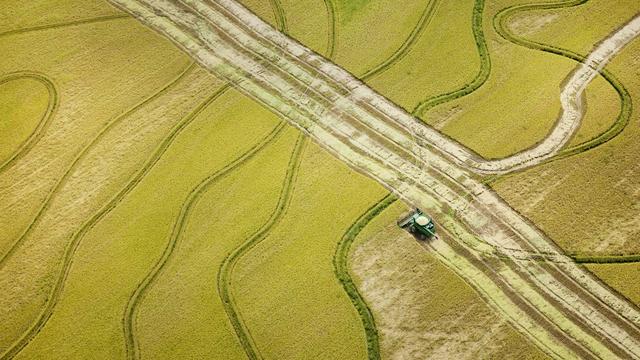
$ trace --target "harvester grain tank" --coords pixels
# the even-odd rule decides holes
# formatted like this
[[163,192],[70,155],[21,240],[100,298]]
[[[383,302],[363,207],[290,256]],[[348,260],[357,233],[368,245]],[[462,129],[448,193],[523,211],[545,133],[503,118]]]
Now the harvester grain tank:
[[420,209],[416,209],[407,216],[398,221],[398,225],[402,228],[407,229],[411,233],[418,236],[423,239],[430,238],[435,235],[435,225],[431,218],[424,214]]

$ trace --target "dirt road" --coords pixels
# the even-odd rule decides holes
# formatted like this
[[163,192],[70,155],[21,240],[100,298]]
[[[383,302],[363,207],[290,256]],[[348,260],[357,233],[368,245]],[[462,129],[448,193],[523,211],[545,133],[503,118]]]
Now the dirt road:
[[[160,0],[153,1],[111,0],[116,4],[175,42],[204,67],[235,84],[236,88],[282,116],[351,167],[378,181],[410,204],[427,209],[438,222],[442,236],[428,244],[444,263],[464,278],[516,327],[550,355],[557,358],[640,358],[640,311],[611,291],[567,257],[532,224],[524,219],[488,188],[479,182],[473,172],[475,155],[416,119],[331,62],[277,31],[232,0],[205,1],[189,0],[178,1]],[[594,56],[592,62],[577,71],[570,92],[578,95],[600,65],[606,61],[607,56]],[[490,172],[508,171],[511,161],[490,166]],[[555,139],[539,151],[543,153],[557,151]]]

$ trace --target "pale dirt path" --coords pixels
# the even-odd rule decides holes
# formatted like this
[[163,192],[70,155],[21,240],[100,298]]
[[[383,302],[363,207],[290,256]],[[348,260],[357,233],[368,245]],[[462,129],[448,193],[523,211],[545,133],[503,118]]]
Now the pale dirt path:
[[[420,129],[436,133],[445,143],[435,148],[416,147],[410,130],[416,120],[335,65],[274,30],[233,1],[225,0],[210,4],[192,0],[182,2],[117,0],[118,4],[147,24],[173,40],[209,70],[236,83],[238,89],[281,115],[343,161],[385,185],[409,203],[429,209],[445,231],[456,234],[447,241],[436,239],[431,245],[442,261],[468,281],[499,311],[534,342],[554,357],[625,357],[640,358],[639,314],[637,309],[618,297],[567,258],[532,225],[518,215],[495,194],[475,180],[473,176],[450,161],[441,149],[459,146],[427,127]],[[530,258],[533,253],[552,261],[543,266]],[[456,218],[450,216],[449,208],[455,210]],[[510,257],[514,262],[505,261],[504,256]]]
[[504,173],[521,169],[535,165],[557,153],[570,139],[578,129],[583,118],[585,109],[583,108],[581,99],[586,88],[591,82],[614,56],[633,40],[640,35],[640,15],[602,41],[578,67],[563,87],[560,96],[562,114],[550,132],[544,140],[535,146],[508,157],[495,160],[471,159],[469,166],[483,173]]

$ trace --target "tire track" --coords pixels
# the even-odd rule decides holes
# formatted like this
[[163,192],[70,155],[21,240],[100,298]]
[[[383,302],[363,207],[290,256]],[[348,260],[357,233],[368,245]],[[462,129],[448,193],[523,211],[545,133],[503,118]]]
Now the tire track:
[[[410,126],[414,119],[338,67],[274,30],[246,11],[234,1],[226,0],[209,5],[189,0],[194,9],[166,2],[149,4],[130,0],[119,3],[144,21],[154,20],[153,13],[148,6],[172,19],[161,24],[150,23],[178,43],[211,70],[231,79],[248,77],[251,82],[243,83],[243,90],[311,135],[337,157],[398,192],[406,201],[420,204],[429,202],[428,208],[437,208],[444,211],[449,207],[460,210],[464,221],[486,241],[526,249],[533,247],[541,251],[558,251],[533,225],[511,211],[509,207],[494,194],[479,183],[467,171],[448,161],[441,152],[454,145],[427,128],[425,136],[437,150],[424,149],[430,156],[429,172],[445,172],[451,178],[444,182],[438,174],[434,180],[409,161],[419,156],[405,148],[397,149],[393,142],[413,144],[408,138],[386,122],[392,122],[402,126]],[[571,262],[562,265],[562,269],[577,279],[566,282],[545,272],[543,278],[550,282],[550,291],[557,289],[573,298],[576,294],[571,289],[576,281],[621,314],[637,318],[635,310],[594,283]],[[583,341],[599,354],[609,354],[608,349],[601,342],[594,342],[580,329],[579,324],[574,324],[511,271],[505,270],[504,277],[521,291],[523,299],[528,299],[543,312],[556,318],[565,326],[571,326]],[[611,339],[610,333],[622,334],[621,341],[634,347],[639,345],[623,334],[624,321],[613,323],[605,320],[604,324],[610,331],[601,335]],[[273,53],[272,44],[288,52],[287,56],[279,56],[268,60],[273,65],[266,67],[254,60],[254,51],[268,57]],[[574,312],[580,315],[591,313],[596,318],[606,316],[590,305],[578,300]],[[455,182],[479,198],[479,203],[472,205],[448,182]],[[497,284],[474,271],[473,266],[465,266],[466,276],[482,277],[481,285],[494,290]],[[305,97],[311,86],[325,95],[329,104]],[[499,291],[496,302],[511,311],[516,304]],[[317,78],[304,67],[312,67],[327,75],[326,84],[312,83]],[[521,321],[540,330],[540,326],[526,315]],[[345,88],[349,95],[336,94],[339,90],[323,89],[322,86]],[[297,81],[282,78],[281,72],[286,72]],[[250,27],[255,34],[248,35],[242,27]],[[500,262],[491,261],[488,266],[499,266]],[[464,229],[459,228],[467,236],[475,236]],[[240,21],[237,26],[229,22]],[[354,108],[355,116],[349,111]]]
[[267,135],[256,143],[250,148],[219,170],[210,175],[193,188],[183,203],[179,214],[174,224],[171,236],[161,257],[147,275],[140,283],[129,299],[123,317],[123,326],[126,346],[127,358],[132,359],[136,359],[140,357],[139,344],[136,340],[135,333],[135,316],[140,302],[144,297],[147,291],[161,272],[173,253],[188,220],[190,213],[200,197],[203,194],[213,185],[230,174],[256,155],[263,149],[274,141],[280,135],[287,122],[280,122],[277,126],[272,129]]
[[302,132],[298,138],[290,160],[288,168],[277,204],[269,219],[253,234],[244,242],[227,256],[221,264],[218,274],[218,292],[227,316],[235,331],[236,335],[246,354],[249,359],[258,359],[262,358],[248,328],[244,322],[233,297],[232,284],[233,271],[238,261],[257,245],[267,237],[271,231],[282,219],[285,216],[291,201],[299,168],[307,138]]
[[72,161],[70,165],[45,198],[42,205],[31,222],[27,226],[27,227],[11,246],[7,252],[3,254],[0,260],[0,271],[3,269],[6,262],[13,254],[39,221],[50,205],[52,200],[57,192],[62,187],[73,172],[80,161],[99,141],[108,131],[138,109],[165,93],[179,82],[183,78],[196,68],[195,63],[192,62],[177,76],[156,92],[108,122],[98,133],[76,156]]
[[420,19],[409,35],[398,49],[381,63],[364,73],[361,77],[362,80],[368,80],[381,74],[387,70],[393,65],[403,59],[411,50],[420,38],[426,28],[430,23],[440,3],[440,0],[430,0],[427,4],[421,15]]
[[325,54],[329,59],[333,60],[335,56],[336,47],[337,43],[337,17],[338,17],[334,0],[323,0],[325,5],[328,21],[328,27],[327,48]]
[[476,0],[473,10],[472,21],[472,29],[478,52],[480,59],[480,69],[472,81],[455,90],[430,97],[420,102],[413,110],[411,114],[419,118],[423,116],[426,111],[436,106],[459,98],[467,95],[473,92],[482,86],[487,80],[491,72],[491,60],[483,30],[483,22],[484,6],[485,0]]
[[53,314],[56,305],[64,289],[64,285],[70,271],[73,260],[73,256],[79,244],[86,234],[118,205],[144,178],[163,155],[180,133],[205,109],[228,89],[231,85],[225,85],[195,109],[173,128],[169,135],[161,142],[147,162],[122,190],[117,194],[98,212],[92,217],[75,233],[65,251],[60,271],[50,297],[48,299],[42,312],[34,324],[8,349],[0,356],[0,360],[11,359],[28,345],[39,333]]
[[[10,81],[9,77],[15,77],[22,73],[24,77],[29,77],[42,83],[46,86],[49,92],[50,100],[46,113],[41,120],[38,126],[25,142],[21,144],[20,148],[5,161],[0,164],[0,174],[29,151],[42,136],[49,125],[52,118],[54,117],[59,105],[59,95],[54,83],[44,74],[34,71],[22,71],[13,73],[7,75],[7,78],[0,79],[0,84]],[[66,22],[37,26],[18,29],[5,31],[0,33],[0,38],[13,35],[58,28],[96,23],[131,18],[128,14],[104,16],[86,19],[74,20]]]
[[33,132],[23,141],[9,157],[0,164],[0,175],[16,161],[22,157],[32,149],[34,145],[38,142],[51,123],[51,119],[54,117],[59,105],[59,95],[55,85],[52,80],[45,75],[41,73],[33,71],[20,71],[5,75],[0,81],[0,85],[4,84],[11,81],[21,79],[32,79],[44,85],[48,92],[48,103],[47,108],[42,116]]
[[349,228],[344,234],[338,244],[333,258],[334,272],[338,280],[347,294],[361,319],[365,332],[367,347],[368,358],[372,360],[381,359],[378,333],[373,314],[353,281],[349,272],[348,261],[351,245],[363,229],[374,219],[398,199],[391,192],[382,199],[365,211]]
[[0,33],[0,38],[6,36],[21,34],[29,32],[45,30],[64,27],[75,26],[87,24],[103,22],[122,19],[132,19],[128,14],[120,14],[118,15],[112,15],[97,17],[86,19],[75,20],[64,22],[52,24],[36,26],[12,30],[6,31]]

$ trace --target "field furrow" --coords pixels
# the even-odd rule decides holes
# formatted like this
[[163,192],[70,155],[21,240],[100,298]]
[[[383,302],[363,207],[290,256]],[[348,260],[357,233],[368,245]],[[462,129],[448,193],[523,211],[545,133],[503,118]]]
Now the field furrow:
[[296,176],[305,144],[305,137],[301,134],[292,153],[286,176],[283,183],[277,205],[266,222],[253,234],[244,241],[228,255],[224,259],[218,271],[218,292],[228,318],[231,323],[242,346],[248,358],[253,359],[263,358],[262,357],[244,322],[235,302],[232,290],[232,278],[234,269],[239,260],[258,244],[268,236],[272,228],[278,224],[287,210],[289,206],[295,185]]
[[161,257],[132,294],[127,304],[123,320],[124,330],[126,342],[127,356],[132,359],[139,358],[139,346],[136,341],[134,320],[138,305],[143,298],[148,288],[153,285],[154,280],[158,277],[172,254],[180,238],[193,207],[201,195],[205,192],[212,186],[238,168],[257,154],[261,150],[272,142],[280,133],[284,127],[284,123],[277,126],[266,136],[245,152],[221,169],[212,174],[200,182],[196,187],[192,189],[182,206],[179,215],[174,224],[171,236]]

